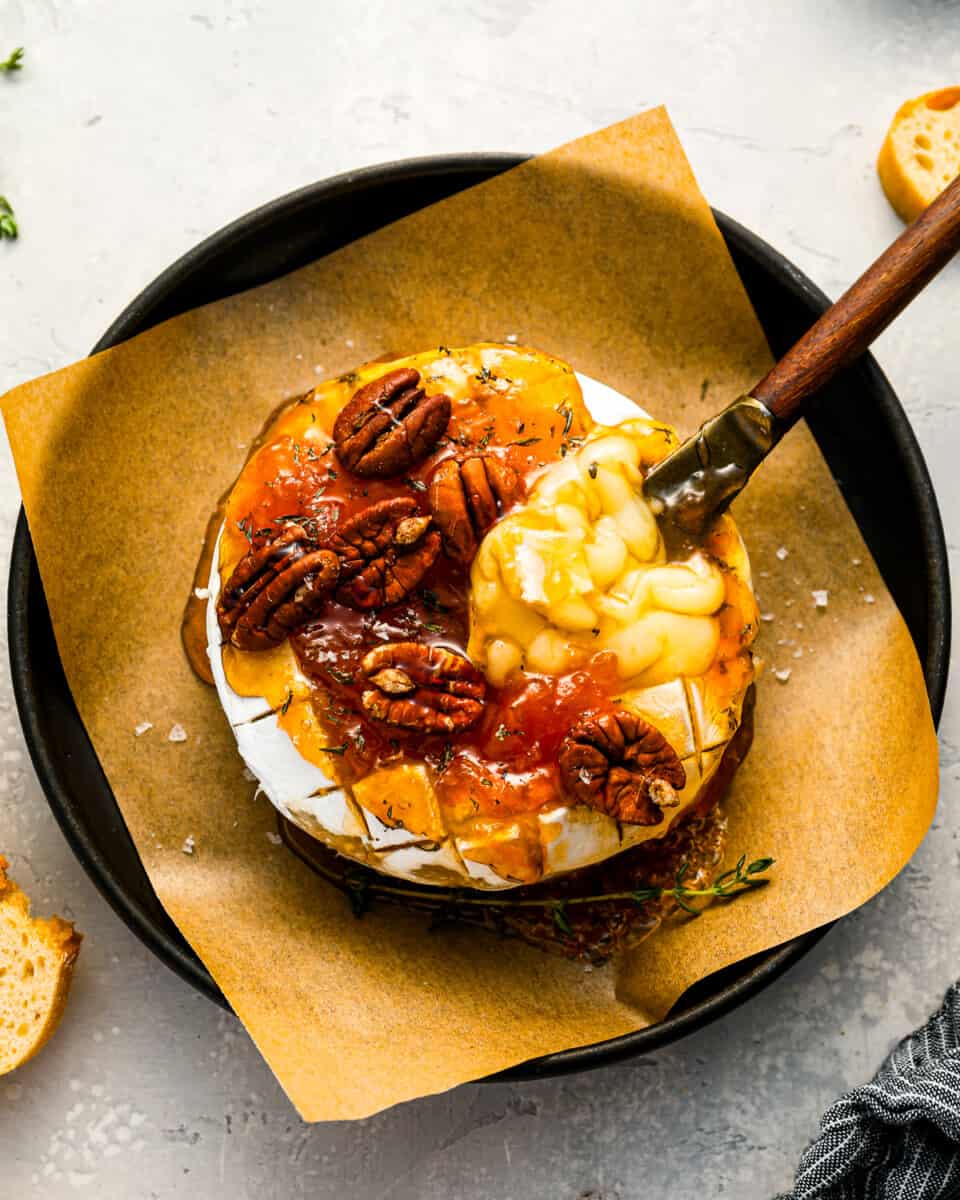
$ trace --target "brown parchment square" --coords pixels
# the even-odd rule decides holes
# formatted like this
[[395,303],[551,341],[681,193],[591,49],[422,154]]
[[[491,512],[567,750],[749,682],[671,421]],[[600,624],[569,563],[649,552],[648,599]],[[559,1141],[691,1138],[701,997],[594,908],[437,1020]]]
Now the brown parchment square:
[[[553,1051],[620,1035],[662,1017],[685,988],[708,973],[847,913],[881,888],[907,861],[931,822],[937,787],[937,747],[919,664],[907,631],[807,430],[798,426],[754,480],[737,511],[772,621],[759,649],[790,681],[766,674],[760,684],[756,743],[729,800],[730,853],[777,859],[772,886],[651,937],[619,970],[592,971],[462,928],[427,935],[421,917],[385,907],[354,921],[342,897],[266,836],[276,828],[269,804],[255,801],[215,694],[194,678],[179,647],[179,622],[208,515],[244,460],[244,446],[281,399],[372,357],[516,335],[618,389],[685,432],[763,375],[771,360],[763,335],[664,110],[654,110],[572,143],[384,229],[271,284],[186,314],[114,349],[22,386],[5,396],[3,409],[60,652],[75,700],[151,880],[166,909],[210,971],[306,1120],[359,1117]],[[814,611],[812,588],[829,588],[828,609]],[[166,740],[175,721],[188,731],[184,744]],[[155,728],[138,739],[133,727],[148,719]],[[192,857],[180,851],[188,834],[196,840]],[[776,644],[792,637],[802,658]]]

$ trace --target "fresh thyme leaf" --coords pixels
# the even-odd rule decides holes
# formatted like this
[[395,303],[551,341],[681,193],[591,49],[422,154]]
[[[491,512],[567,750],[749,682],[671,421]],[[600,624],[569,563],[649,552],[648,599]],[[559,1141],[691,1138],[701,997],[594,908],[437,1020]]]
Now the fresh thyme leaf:
[[366,742],[364,734],[360,731],[354,735],[354,743],[357,749],[361,753],[363,753],[366,747]]
[[567,404],[562,404],[555,410],[564,417],[564,422],[563,435],[564,438],[568,435],[572,425],[574,415],[572,410]]
[[523,439],[507,443],[508,446],[526,447],[537,443],[542,440],[539,436],[534,436]]
[[493,784],[491,780],[487,778],[482,778],[480,781],[481,786],[492,788]]
[[441,773],[447,767],[454,757],[454,749],[452,743],[446,742],[443,748],[440,759],[440,768]]
[[508,728],[505,724],[501,723],[494,734],[496,739],[502,741],[513,736],[520,736],[524,733],[523,726],[518,724],[515,728]]
[[447,606],[441,603],[436,593],[431,589],[427,588],[423,588],[420,593],[425,607],[432,612],[437,612],[441,613],[449,611]]
[[338,746],[324,747],[319,748],[321,752],[341,756],[345,754],[347,747],[346,742]]
[[427,488],[425,483],[421,480],[407,477],[403,481],[410,487],[419,492],[426,492]]
[[328,674],[336,681],[342,684],[352,684],[355,680],[353,674],[329,666],[325,668]]
[[774,863],[773,858],[763,858],[753,861],[746,869],[746,874],[751,876],[768,870]]
[[442,626],[436,623],[432,622],[424,622],[424,628],[429,631],[435,633],[442,632]]
[[596,479],[598,472],[598,464],[595,462],[590,462],[588,469],[588,473],[591,479]]
[[293,691],[288,688],[286,697],[280,710],[281,715],[286,715],[293,701]]
[[19,232],[18,225],[11,204],[5,196],[0,195],[0,239],[7,238],[12,239],[17,239]]
[[21,70],[23,66],[24,51],[24,47],[18,47],[11,52],[5,61],[0,62],[0,72],[8,73]]
[[553,904],[551,909],[553,922],[556,929],[565,936],[573,937],[573,930],[566,915],[566,902],[561,901]]
[[475,377],[477,380],[483,383],[489,383],[491,380],[495,380],[497,377],[487,366],[483,366],[480,371]]

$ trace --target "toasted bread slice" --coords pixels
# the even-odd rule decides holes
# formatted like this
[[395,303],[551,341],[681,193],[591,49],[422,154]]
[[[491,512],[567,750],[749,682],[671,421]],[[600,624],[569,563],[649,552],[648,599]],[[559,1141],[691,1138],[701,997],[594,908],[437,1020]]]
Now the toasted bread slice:
[[895,115],[879,155],[877,167],[882,185],[891,204],[904,221],[912,222],[960,172],[960,87],[949,87],[922,95],[903,104]]
[[0,855],[0,1076],[11,1071],[32,1057],[54,1033],[62,1015],[82,937],[71,924],[57,917],[48,919],[30,918],[30,900],[6,875],[7,860]]

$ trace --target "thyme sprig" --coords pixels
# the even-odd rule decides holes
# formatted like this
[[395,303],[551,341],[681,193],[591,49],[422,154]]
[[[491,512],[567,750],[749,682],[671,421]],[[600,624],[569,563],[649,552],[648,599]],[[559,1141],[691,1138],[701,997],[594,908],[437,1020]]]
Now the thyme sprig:
[[4,238],[14,239],[18,237],[19,232],[18,227],[12,206],[5,196],[0,195],[0,241]]
[[[557,930],[566,936],[574,936],[567,914],[572,907],[618,901],[631,901],[639,907],[656,899],[672,898],[682,910],[692,917],[699,917],[712,899],[730,900],[770,883],[770,878],[766,873],[776,862],[771,858],[763,858],[747,863],[747,855],[742,855],[735,866],[719,875],[712,883],[704,887],[689,887],[684,882],[689,872],[689,863],[685,862],[679,867],[672,885],[557,899],[511,899],[472,894],[459,889],[430,889],[430,894],[398,884],[384,883],[370,873],[352,872],[345,877],[330,872],[328,877],[346,889],[354,910],[359,916],[377,896],[404,898],[431,906],[447,905],[453,910],[466,907],[494,909],[539,908],[550,912]],[[706,901],[699,908],[694,901]]]
[[0,72],[9,73],[23,69],[24,47],[19,47],[14,49],[4,61],[0,61]]

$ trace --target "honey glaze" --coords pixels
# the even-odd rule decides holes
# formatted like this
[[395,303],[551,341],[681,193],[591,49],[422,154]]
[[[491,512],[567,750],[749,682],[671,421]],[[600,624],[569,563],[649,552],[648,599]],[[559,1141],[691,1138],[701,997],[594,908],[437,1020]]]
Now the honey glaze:
[[[190,594],[185,604],[181,621],[181,640],[189,665],[200,680],[212,686],[214,682],[208,657],[206,624],[207,590],[215,550],[229,499],[234,485],[221,495],[204,531],[201,551],[195,570]],[[283,411],[302,402],[305,397],[300,395],[290,400],[285,400],[273,409],[250,445],[245,463],[249,461],[265,443],[274,423]]]

